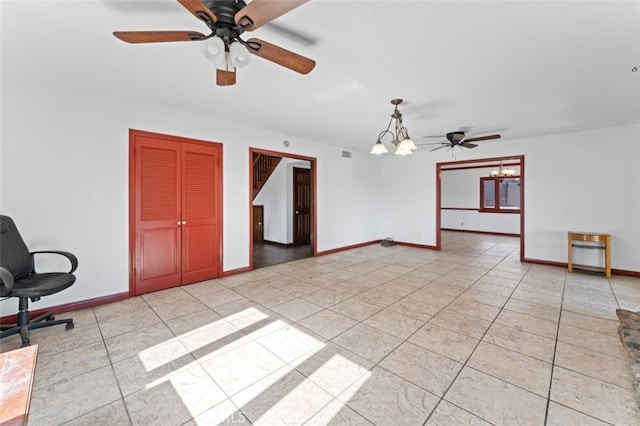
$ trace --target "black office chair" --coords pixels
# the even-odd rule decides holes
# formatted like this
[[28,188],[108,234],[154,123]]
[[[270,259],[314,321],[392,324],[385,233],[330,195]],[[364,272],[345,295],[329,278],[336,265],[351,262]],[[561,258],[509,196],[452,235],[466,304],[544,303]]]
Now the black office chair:
[[[0,216],[0,297],[4,298],[17,297],[19,301],[19,310],[16,324],[10,325],[0,325],[0,339],[19,333],[22,339],[22,346],[30,346],[29,338],[30,330],[61,324],[66,324],[66,330],[74,328],[73,319],[67,319],[56,320],[50,312],[31,320],[29,315],[28,304],[29,298],[33,302],[39,301],[41,297],[60,292],[74,284],[76,278],[73,274],[78,265],[78,260],[73,254],[63,251],[43,251],[29,252],[13,220],[9,216]],[[71,270],[66,273],[57,272],[39,273],[35,272],[35,255],[44,253],[57,254],[65,257],[71,262]]]

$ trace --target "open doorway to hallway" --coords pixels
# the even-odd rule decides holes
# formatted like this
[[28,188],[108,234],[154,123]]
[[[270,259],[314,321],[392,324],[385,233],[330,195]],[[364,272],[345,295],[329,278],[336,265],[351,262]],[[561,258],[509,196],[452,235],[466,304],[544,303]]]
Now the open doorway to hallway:
[[315,158],[294,155],[286,153],[255,149],[250,149],[251,166],[250,171],[251,193],[251,252],[250,269],[260,268],[312,256],[316,253],[315,238]]

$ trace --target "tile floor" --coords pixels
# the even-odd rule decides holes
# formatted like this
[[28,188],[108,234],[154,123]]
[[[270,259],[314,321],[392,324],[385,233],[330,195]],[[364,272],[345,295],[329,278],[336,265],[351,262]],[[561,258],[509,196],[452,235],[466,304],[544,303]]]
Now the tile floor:
[[[518,242],[515,238],[444,232],[442,252],[400,246],[390,247],[371,246],[314,258],[309,258],[71,313],[76,323],[75,330],[54,329],[33,331],[32,342],[40,345],[31,408],[30,425],[203,425],[226,424],[311,425],[492,425],[640,425],[640,414],[631,392],[631,374],[617,334],[616,307],[640,310],[640,279],[613,277],[577,272],[569,274],[561,268],[519,263]],[[2,352],[19,346],[18,337],[2,340]]]

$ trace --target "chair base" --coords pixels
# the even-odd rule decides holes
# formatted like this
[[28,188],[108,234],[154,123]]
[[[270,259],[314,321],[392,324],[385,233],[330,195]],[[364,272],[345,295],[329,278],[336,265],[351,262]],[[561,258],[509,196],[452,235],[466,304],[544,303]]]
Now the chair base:
[[22,347],[30,346],[30,331],[36,329],[52,326],[66,324],[66,331],[74,328],[73,319],[64,319],[56,320],[52,313],[46,313],[37,317],[37,318],[30,320],[27,302],[26,298],[20,298],[20,310],[17,315],[17,324],[9,325],[0,325],[0,339],[11,336],[16,334],[20,334],[22,341]]

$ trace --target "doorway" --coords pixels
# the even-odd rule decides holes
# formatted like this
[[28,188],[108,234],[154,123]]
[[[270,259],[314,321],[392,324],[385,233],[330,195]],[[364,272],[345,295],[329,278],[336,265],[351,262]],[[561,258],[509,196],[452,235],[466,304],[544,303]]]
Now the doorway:
[[[520,241],[520,261],[525,261],[525,190],[525,160],[523,155],[437,163],[436,168],[436,249],[442,249],[442,230],[448,230],[494,234],[517,235]],[[457,188],[470,188],[477,192],[471,197],[460,197],[459,190],[457,196],[448,199],[443,191],[443,173],[455,173],[473,176],[470,180],[454,182]],[[518,210],[499,209],[502,200],[484,196],[483,189],[493,187],[492,179],[495,180],[495,195],[499,198],[499,187],[504,184],[506,188],[513,187],[512,191],[516,186],[519,190],[516,194],[519,206]],[[476,225],[480,222],[488,223],[492,221],[491,216],[493,216],[493,222],[503,225],[508,222],[513,222],[510,228],[503,232],[499,229],[483,228],[479,230],[470,230],[461,229],[466,223],[465,218]],[[502,166],[506,168],[513,167],[516,174],[505,179],[489,178],[490,172]],[[497,204],[491,205],[485,205],[489,201]],[[448,205],[455,198],[455,205]],[[513,183],[518,185],[508,185]]]
[[[260,268],[285,262],[313,256],[317,253],[315,220],[316,214],[316,158],[286,153],[250,148],[250,183],[251,187],[250,230],[250,269]],[[265,183],[264,175],[268,175]],[[269,165],[274,165],[271,171]]]

